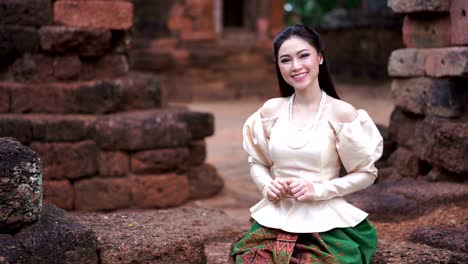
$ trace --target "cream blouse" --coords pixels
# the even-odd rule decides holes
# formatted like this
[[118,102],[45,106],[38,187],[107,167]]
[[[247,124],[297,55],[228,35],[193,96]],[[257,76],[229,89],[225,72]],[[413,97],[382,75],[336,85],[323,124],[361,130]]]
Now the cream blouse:
[[[301,148],[295,149],[288,146],[287,139],[294,136],[294,128],[290,125],[286,111],[281,112],[279,116],[267,119],[262,118],[259,110],[248,118],[243,128],[243,146],[249,157],[250,171],[252,179],[262,193],[264,198],[251,208],[252,217],[260,224],[267,227],[279,229],[289,232],[298,233],[324,232],[339,227],[353,227],[365,219],[368,214],[345,201],[342,196],[368,187],[374,182],[377,176],[377,170],[373,164],[381,157],[383,147],[383,140],[377,128],[365,110],[358,110],[358,116],[350,123],[341,123],[328,120],[319,120],[314,129],[309,132],[311,136],[307,143]],[[293,178],[298,177],[313,182],[315,196],[313,201],[297,201],[292,197],[286,197],[277,202],[271,202],[266,197],[266,188],[275,177]],[[340,166],[340,160],[348,174],[342,177],[338,177]]]

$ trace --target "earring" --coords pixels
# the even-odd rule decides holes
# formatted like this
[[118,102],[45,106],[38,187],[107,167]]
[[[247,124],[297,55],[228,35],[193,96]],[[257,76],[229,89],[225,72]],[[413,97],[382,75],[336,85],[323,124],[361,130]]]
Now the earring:
[[322,59],[319,63],[321,66],[323,64],[323,60]]

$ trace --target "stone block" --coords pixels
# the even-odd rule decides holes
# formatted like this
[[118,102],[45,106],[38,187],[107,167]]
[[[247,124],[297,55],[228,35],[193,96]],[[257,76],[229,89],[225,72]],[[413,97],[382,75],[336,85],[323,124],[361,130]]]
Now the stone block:
[[403,111],[401,108],[397,107],[392,111],[390,118],[389,130],[392,138],[397,144],[405,147],[409,149],[414,149],[416,143],[415,141],[414,132],[416,124],[423,120],[423,116],[419,116],[408,112]]
[[447,13],[447,16],[440,17],[431,19],[419,19],[406,15],[403,24],[403,42],[407,48],[428,48],[450,46],[451,42],[451,27],[450,18]]
[[396,172],[402,176],[415,178],[421,175],[423,170],[421,163],[417,154],[403,147],[398,147],[396,151],[391,154],[390,160],[392,161],[392,165]]
[[9,235],[6,246],[4,242],[4,235],[0,235],[0,260],[4,263],[55,263],[59,262],[66,263],[99,264],[99,253],[97,237],[94,231],[90,228],[78,222],[74,218],[67,215],[65,211],[48,204],[45,204],[38,221],[22,229],[17,234]]
[[416,141],[416,151],[421,159],[444,168],[448,171],[462,175],[468,173],[468,159],[466,158],[468,155],[468,123],[427,116],[424,120],[415,126],[414,134]]
[[457,76],[468,76],[468,47],[452,47],[448,48],[444,48],[434,49],[429,50],[426,59],[425,65],[426,75],[433,77],[441,77],[448,76],[452,77]]
[[82,56],[101,56],[111,49],[112,34],[109,30],[101,29],[91,29],[62,26],[44,26],[39,29],[39,33],[40,43],[42,50],[60,54],[78,54]]
[[187,201],[190,196],[190,190],[189,183],[185,175],[169,174],[164,174],[162,175],[155,175],[135,176],[131,178],[132,201],[134,206],[141,208],[165,208],[180,205]]
[[81,58],[83,66],[80,75],[80,80],[90,80],[110,78],[119,77],[124,75],[129,72],[129,66],[128,61],[126,56],[122,55],[111,54],[103,57],[97,58]]
[[15,61],[13,65],[9,68],[14,80],[18,82],[27,82],[40,83],[62,81],[75,81],[79,79],[82,66],[82,64],[78,56],[56,56],[54,57],[41,54],[26,54]]
[[[0,59],[1,57],[0,65],[7,65],[13,62],[16,58],[20,57],[24,53],[31,53],[36,52],[39,48],[39,36],[37,31],[34,27],[16,26],[0,26]],[[2,5],[0,2],[0,10]]]
[[417,77],[425,75],[425,66],[426,54],[425,50],[421,49],[399,49],[393,51],[389,59],[388,70],[388,74],[393,77]]
[[130,164],[129,156],[125,152],[115,151],[104,152],[100,151],[98,158],[99,177],[124,177],[128,175]]
[[2,0],[0,3],[0,25],[19,25],[38,26],[50,24],[52,21],[53,16],[52,11],[52,4],[50,0],[24,0],[20,1],[14,0]]
[[446,249],[457,252],[462,252],[466,254],[468,253],[468,244],[465,242],[468,241],[468,232],[465,230],[440,226],[435,226],[433,227],[421,227],[417,228],[414,232],[410,234],[409,239],[411,241],[417,243],[425,244],[437,248]]
[[0,115],[0,137],[10,137],[14,138],[23,144],[28,144],[32,140],[33,136],[33,132],[31,122],[18,115],[12,115],[6,114],[4,115]]
[[158,174],[166,172],[175,172],[182,173],[186,171],[188,167],[189,150],[186,148],[173,148],[169,149],[150,150],[137,152],[132,154],[131,159],[131,169],[133,173],[140,174]]
[[37,114],[19,115],[16,116],[20,116],[30,122],[32,127],[33,135],[34,140],[39,141],[53,142],[62,141],[66,141],[68,142],[94,138],[96,117],[89,115],[57,115]]
[[54,5],[54,23],[77,27],[109,29],[117,30],[121,29],[126,30],[130,29],[133,23],[133,4],[125,1],[56,1]]
[[407,13],[428,12],[448,12],[450,9],[450,0],[389,0],[388,5],[394,12],[399,13]]
[[82,177],[91,176],[95,174],[97,170],[97,149],[94,141],[90,140],[87,140],[76,143],[53,143],[31,142],[30,147],[37,152],[41,157],[43,164],[43,176],[45,180],[77,179]]
[[177,111],[165,110],[140,111],[112,114],[99,117],[97,123],[96,132],[98,146],[102,149],[109,150],[126,150],[131,151],[164,148],[186,147],[190,140],[190,132],[187,128],[186,124],[182,123],[178,120]]
[[10,111],[10,96],[11,92],[9,88],[9,86],[2,85],[1,81],[0,83],[0,113],[6,113]]
[[117,81],[107,80],[97,81],[70,83],[25,84],[11,83],[4,83],[0,85],[8,86],[11,90],[11,112],[20,113],[50,113],[59,114],[82,113],[104,113],[113,111],[118,108],[122,94],[122,90],[121,83]]
[[396,105],[406,110],[416,114],[431,114],[446,117],[458,117],[463,113],[465,104],[464,99],[463,82],[452,79],[436,79],[421,77],[422,78],[395,79],[392,83],[392,96]]
[[195,167],[190,168],[187,175],[189,180],[190,186],[191,199],[198,199],[210,197],[218,193],[222,190],[224,186],[224,182],[218,173],[216,168],[209,164],[203,164],[203,165]]
[[198,166],[203,164],[206,159],[206,157],[207,153],[205,140],[196,140],[191,142],[190,141],[189,150],[190,151],[189,158],[189,165],[192,166]]
[[122,83],[123,91],[121,106],[122,106],[120,110],[132,110],[154,108],[158,108],[165,105],[163,97],[163,91],[159,80],[156,76],[151,74],[137,73],[132,73],[123,78],[119,79]]
[[75,191],[75,209],[80,210],[89,211],[112,210],[130,207],[130,186],[128,178],[109,178],[105,179],[101,178],[92,178],[78,181],[74,183]]
[[43,181],[43,198],[45,203],[50,203],[62,209],[68,210],[72,210],[74,207],[74,190],[72,184],[67,180],[53,181],[49,181],[45,180],[47,181]]
[[468,26],[468,15],[467,17],[468,9],[468,2],[464,0],[451,0],[450,12],[451,32],[451,43],[454,45],[464,45],[468,44],[468,34],[466,33]]
[[192,136],[192,140],[198,140],[210,136],[214,134],[214,117],[212,113],[206,112],[184,111],[180,111],[179,116],[180,120],[187,124],[187,126]]
[[10,138],[0,138],[0,229],[3,233],[20,228],[37,220],[41,212],[42,202],[42,189],[41,184],[42,180],[41,169],[41,161],[38,154],[14,140]]

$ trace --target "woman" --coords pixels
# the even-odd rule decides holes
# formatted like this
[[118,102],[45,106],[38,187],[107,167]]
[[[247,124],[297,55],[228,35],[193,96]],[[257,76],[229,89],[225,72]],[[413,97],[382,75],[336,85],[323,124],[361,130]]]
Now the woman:
[[[264,198],[250,209],[255,222],[247,235],[234,246],[232,254],[237,263],[370,263],[377,244],[377,235],[375,229],[367,219],[366,213],[346,202],[341,196],[369,187],[378,176],[374,163],[381,157],[383,140],[371,118],[364,110],[357,110],[351,105],[339,99],[329,74],[321,40],[316,32],[304,26],[296,25],[285,28],[274,39],[274,55],[280,90],[283,97],[268,100],[260,109],[247,119],[243,129],[244,147],[249,156],[251,176]],[[341,162],[348,174],[338,178]]]

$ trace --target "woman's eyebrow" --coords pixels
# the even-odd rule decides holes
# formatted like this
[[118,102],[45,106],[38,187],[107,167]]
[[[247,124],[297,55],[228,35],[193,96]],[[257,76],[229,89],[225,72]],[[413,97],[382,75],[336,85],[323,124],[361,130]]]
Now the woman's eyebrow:
[[[295,53],[298,54],[304,51],[310,51],[307,49],[303,49]],[[285,55],[281,55],[279,58],[290,56],[288,54],[284,54]]]

